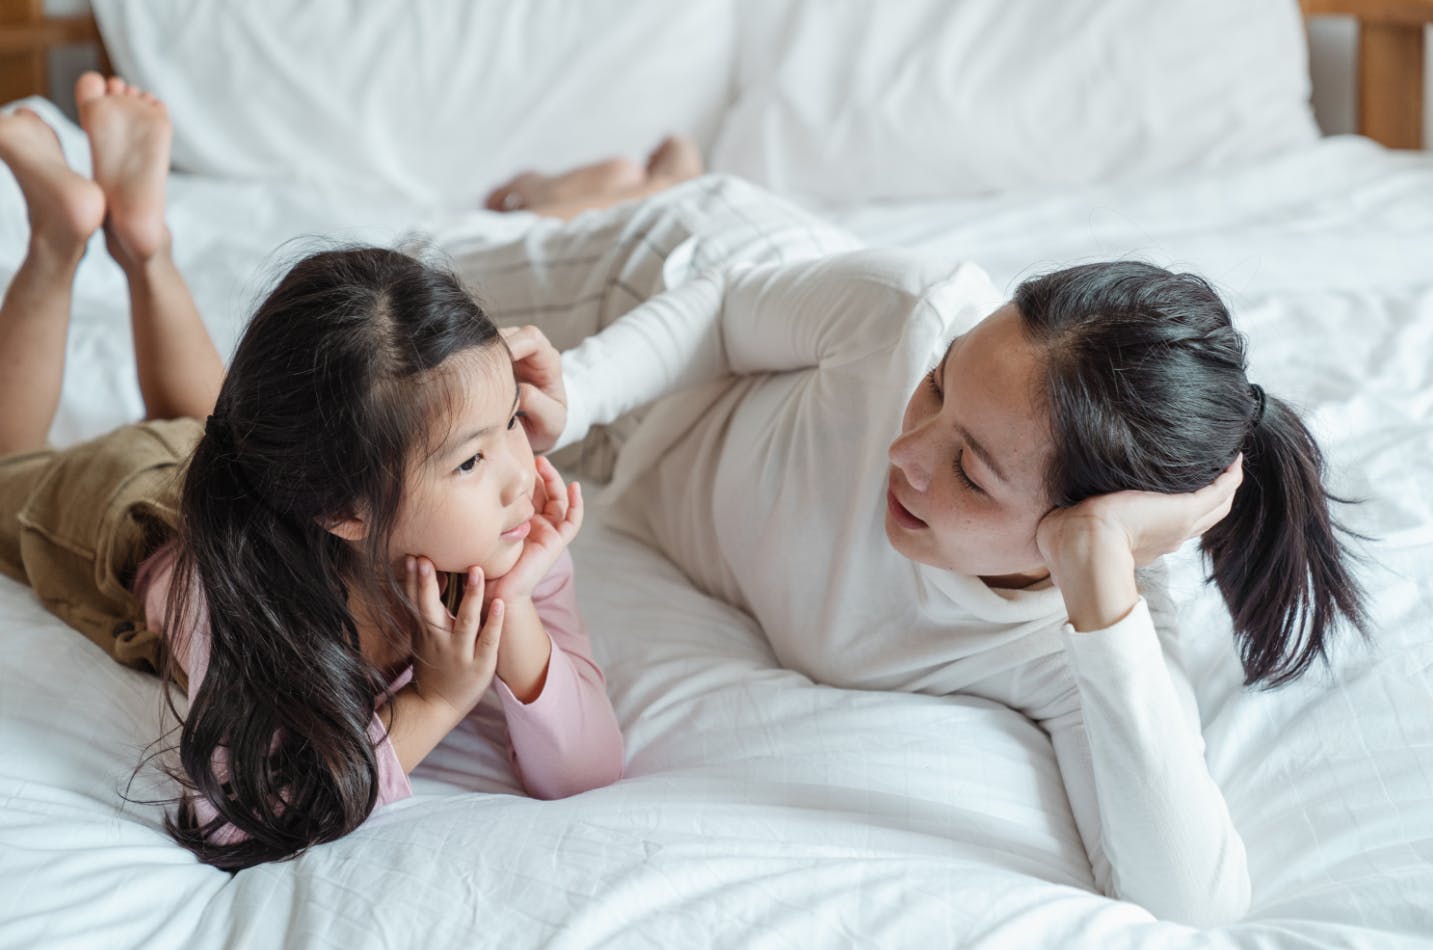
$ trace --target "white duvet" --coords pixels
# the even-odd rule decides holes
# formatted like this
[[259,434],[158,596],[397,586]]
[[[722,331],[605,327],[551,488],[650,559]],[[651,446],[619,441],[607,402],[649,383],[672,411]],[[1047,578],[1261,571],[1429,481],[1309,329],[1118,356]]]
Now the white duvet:
[[[627,778],[614,786],[556,803],[521,798],[500,749],[500,716],[490,708],[448,739],[416,773],[416,798],[383,810],[352,836],[292,861],[229,875],[198,865],[163,834],[160,806],[126,803],[120,793],[162,720],[155,681],[117,666],[42,610],[24,587],[0,580],[0,947],[534,946],[1411,946],[1433,941],[1433,156],[1396,156],[1357,139],[1330,140],[1258,168],[1155,185],[1034,194],[948,204],[851,208],[834,215],[870,241],[925,245],[986,266],[1000,283],[1058,263],[1129,254],[1202,271],[1227,294],[1252,342],[1252,378],[1305,406],[1328,452],[1335,488],[1365,502],[1346,511],[1348,525],[1373,536],[1362,576],[1372,595],[1376,642],[1339,650],[1333,672],[1273,693],[1244,693],[1229,639],[1203,639],[1193,663],[1212,767],[1248,849],[1255,898],[1247,921],[1204,933],[1155,920],[1139,907],[1097,897],[1046,738],[1018,714],[975,699],[834,690],[777,667],[761,633],[742,613],[698,594],[667,561],[591,520],[575,547],[580,597],[628,744]],[[229,350],[280,243],[303,233],[392,242],[417,227],[514,233],[525,219],[393,206],[360,194],[335,195],[177,178],[169,190],[178,256],[222,350]],[[122,279],[97,247],[81,270],[57,442],[75,441],[138,414]],[[1178,556],[1173,579],[1195,630],[1228,629],[1218,598],[1200,586],[1199,564]],[[0,182],[0,269],[14,270],[26,238],[18,192]],[[139,800],[169,792],[163,777],[146,769],[128,793]]]

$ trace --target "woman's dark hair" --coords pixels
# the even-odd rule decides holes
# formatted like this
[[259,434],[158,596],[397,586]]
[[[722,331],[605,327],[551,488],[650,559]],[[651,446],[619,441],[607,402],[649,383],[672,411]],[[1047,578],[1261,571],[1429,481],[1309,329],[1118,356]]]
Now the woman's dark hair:
[[[347,591],[358,584],[375,621],[405,643],[420,621],[388,563],[387,545],[411,464],[428,445],[432,422],[450,391],[437,368],[454,355],[476,347],[502,346],[495,326],[452,274],[390,249],[356,248],[313,253],[293,266],[260,304],[240,341],[206,430],[189,463],[182,492],[179,554],[167,617],[206,616],[211,634],[207,672],[182,723],[179,779],[218,813],[203,822],[187,796],[166,824],[171,835],[206,863],[230,870],[294,856],[312,845],[338,838],[358,826],[373,809],[378,791],[377,764],[369,727],[387,680],[364,659]],[[368,530],[362,543],[343,541],[324,526],[360,512]],[[227,823],[241,836],[213,834]]]
[[1301,675],[1326,650],[1335,620],[1341,616],[1362,632],[1366,627],[1362,594],[1331,515],[1322,452],[1293,409],[1247,380],[1245,342],[1216,292],[1201,278],[1137,262],[1109,262],[1076,266],[1022,282],[1013,296],[1027,335],[1045,354],[1044,394],[1051,412],[1055,449],[1046,478],[1052,504],[1068,507],[1088,497],[1123,490],[1187,492],[1206,486],[1243,451],[1245,476],[1226,517],[1203,536],[1202,547],[1233,620],[1247,685],[1279,686]]

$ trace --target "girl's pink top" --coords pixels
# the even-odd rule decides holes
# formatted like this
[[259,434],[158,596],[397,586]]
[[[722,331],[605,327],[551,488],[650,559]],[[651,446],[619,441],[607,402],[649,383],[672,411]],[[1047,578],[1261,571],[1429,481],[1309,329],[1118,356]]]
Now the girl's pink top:
[[[600,669],[591,657],[590,642],[576,604],[572,557],[565,551],[533,592],[533,602],[553,644],[543,691],[529,703],[520,702],[498,678],[493,681],[505,713],[510,740],[509,759],[526,792],[543,800],[564,797],[614,782],[622,776],[624,744]],[[184,629],[167,629],[165,613],[177,548],[171,540],[142,563],[136,577],[135,594],[142,601],[150,628],[162,632],[188,676],[188,698],[193,702],[208,666],[210,630],[205,609],[198,610],[199,619]],[[410,797],[413,790],[382,724],[375,714],[369,728],[377,759],[379,784],[378,806]],[[209,837],[214,843],[227,844],[242,840],[243,834],[227,824]],[[411,665],[399,674],[377,700],[380,704],[412,679]],[[202,825],[218,814],[207,800],[195,799],[196,816]]]

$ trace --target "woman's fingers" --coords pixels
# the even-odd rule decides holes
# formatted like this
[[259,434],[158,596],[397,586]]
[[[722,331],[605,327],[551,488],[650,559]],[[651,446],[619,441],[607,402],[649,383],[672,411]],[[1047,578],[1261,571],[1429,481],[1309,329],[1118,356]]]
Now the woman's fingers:
[[538,450],[545,450],[553,445],[561,434],[567,419],[567,410],[565,405],[532,383],[522,382],[518,385],[521,420],[530,440]]

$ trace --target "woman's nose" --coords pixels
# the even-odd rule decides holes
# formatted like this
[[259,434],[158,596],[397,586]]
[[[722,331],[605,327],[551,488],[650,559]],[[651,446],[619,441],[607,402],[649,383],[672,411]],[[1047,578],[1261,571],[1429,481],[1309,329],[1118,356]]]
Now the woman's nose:
[[901,472],[913,490],[924,493],[930,485],[930,467],[924,457],[923,447],[920,439],[921,427],[916,428],[902,434],[891,443],[888,452],[890,460]]

